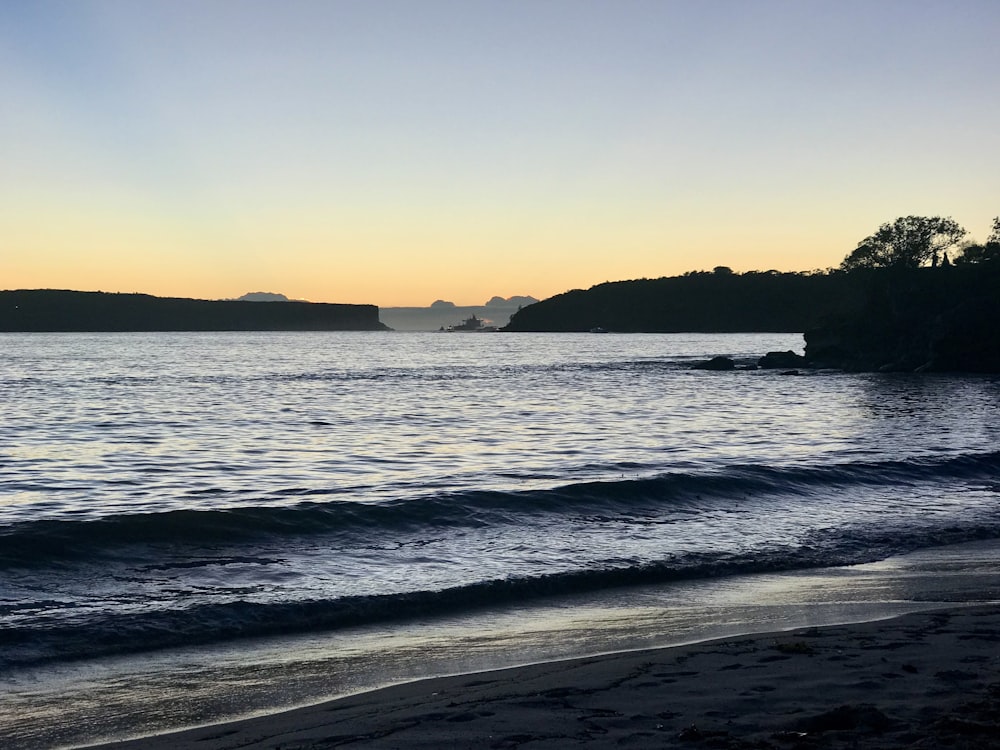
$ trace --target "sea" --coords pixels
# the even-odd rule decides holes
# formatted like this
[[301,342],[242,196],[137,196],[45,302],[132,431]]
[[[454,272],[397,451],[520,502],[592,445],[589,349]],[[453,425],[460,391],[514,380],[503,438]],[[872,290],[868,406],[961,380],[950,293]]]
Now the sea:
[[[0,747],[30,749],[78,746],[269,711],[414,678],[817,622],[858,620],[947,602],[1000,600],[981,574],[995,573],[1000,522],[1000,377],[984,375],[882,374],[751,369],[765,351],[803,351],[800,334],[551,334],[541,333],[263,332],[259,333],[0,333]],[[741,368],[726,373],[694,369],[692,364],[716,355],[731,356]]]

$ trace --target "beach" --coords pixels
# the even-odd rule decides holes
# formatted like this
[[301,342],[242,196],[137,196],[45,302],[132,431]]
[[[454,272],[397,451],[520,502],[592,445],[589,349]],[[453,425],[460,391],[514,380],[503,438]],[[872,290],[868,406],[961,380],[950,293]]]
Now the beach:
[[989,748],[1000,747],[1000,605],[979,605],[920,612],[872,622],[727,638],[671,648],[632,651],[480,673],[411,682],[290,711],[148,738],[98,746],[103,750],[232,750],[317,750],[342,747],[388,748],[609,748],[632,747],[759,748]]

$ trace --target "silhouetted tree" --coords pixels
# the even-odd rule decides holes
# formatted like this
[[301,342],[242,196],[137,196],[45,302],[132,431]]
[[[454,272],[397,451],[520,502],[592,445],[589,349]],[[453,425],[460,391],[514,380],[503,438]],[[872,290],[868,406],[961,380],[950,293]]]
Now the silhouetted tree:
[[1000,259],[1000,242],[989,242],[985,244],[970,244],[962,248],[961,253],[955,259],[955,264],[962,266],[995,261]]
[[942,253],[956,244],[968,233],[951,218],[907,216],[898,218],[894,222],[884,224],[872,235],[862,240],[854,251],[846,257],[841,266],[845,270],[894,267],[901,268],[916,268],[927,264],[937,266]]
[[992,230],[985,244],[970,243],[961,248],[961,254],[955,258],[956,265],[967,265],[1000,260],[1000,217],[994,217],[992,225]]

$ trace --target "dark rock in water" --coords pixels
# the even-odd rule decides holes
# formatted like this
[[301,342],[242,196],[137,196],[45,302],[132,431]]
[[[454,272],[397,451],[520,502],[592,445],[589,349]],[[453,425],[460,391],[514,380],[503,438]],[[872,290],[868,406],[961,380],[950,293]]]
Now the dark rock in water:
[[717,356],[707,361],[696,363],[694,369],[721,371],[735,370],[735,362],[731,358],[723,356]]
[[804,333],[804,337],[806,344],[806,358],[811,367],[818,368],[847,369],[846,364],[851,360],[852,354],[845,326],[830,326],[825,328],[809,330]]
[[792,370],[787,370],[780,373],[783,376],[798,376],[801,374],[799,370],[794,369]]
[[783,369],[801,367],[806,366],[807,362],[805,357],[790,350],[782,352],[769,352],[758,360],[758,366],[763,369]]

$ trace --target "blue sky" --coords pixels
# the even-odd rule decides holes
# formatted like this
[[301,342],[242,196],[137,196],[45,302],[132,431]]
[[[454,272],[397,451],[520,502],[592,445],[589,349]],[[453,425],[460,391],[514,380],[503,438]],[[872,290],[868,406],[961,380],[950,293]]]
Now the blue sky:
[[214,2],[1,0],[0,5],[0,135],[4,168],[0,177],[0,288],[59,287],[216,298],[262,289],[314,300],[421,306],[439,298],[475,305],[496,294],[545,296],[609,280],[667,275],[704,268],[805,270],[833,266],[880,224],[906,214],[951,215],[981,240],[1000,209],[1000,44],[1000,2],[563,1],[453,2]]

